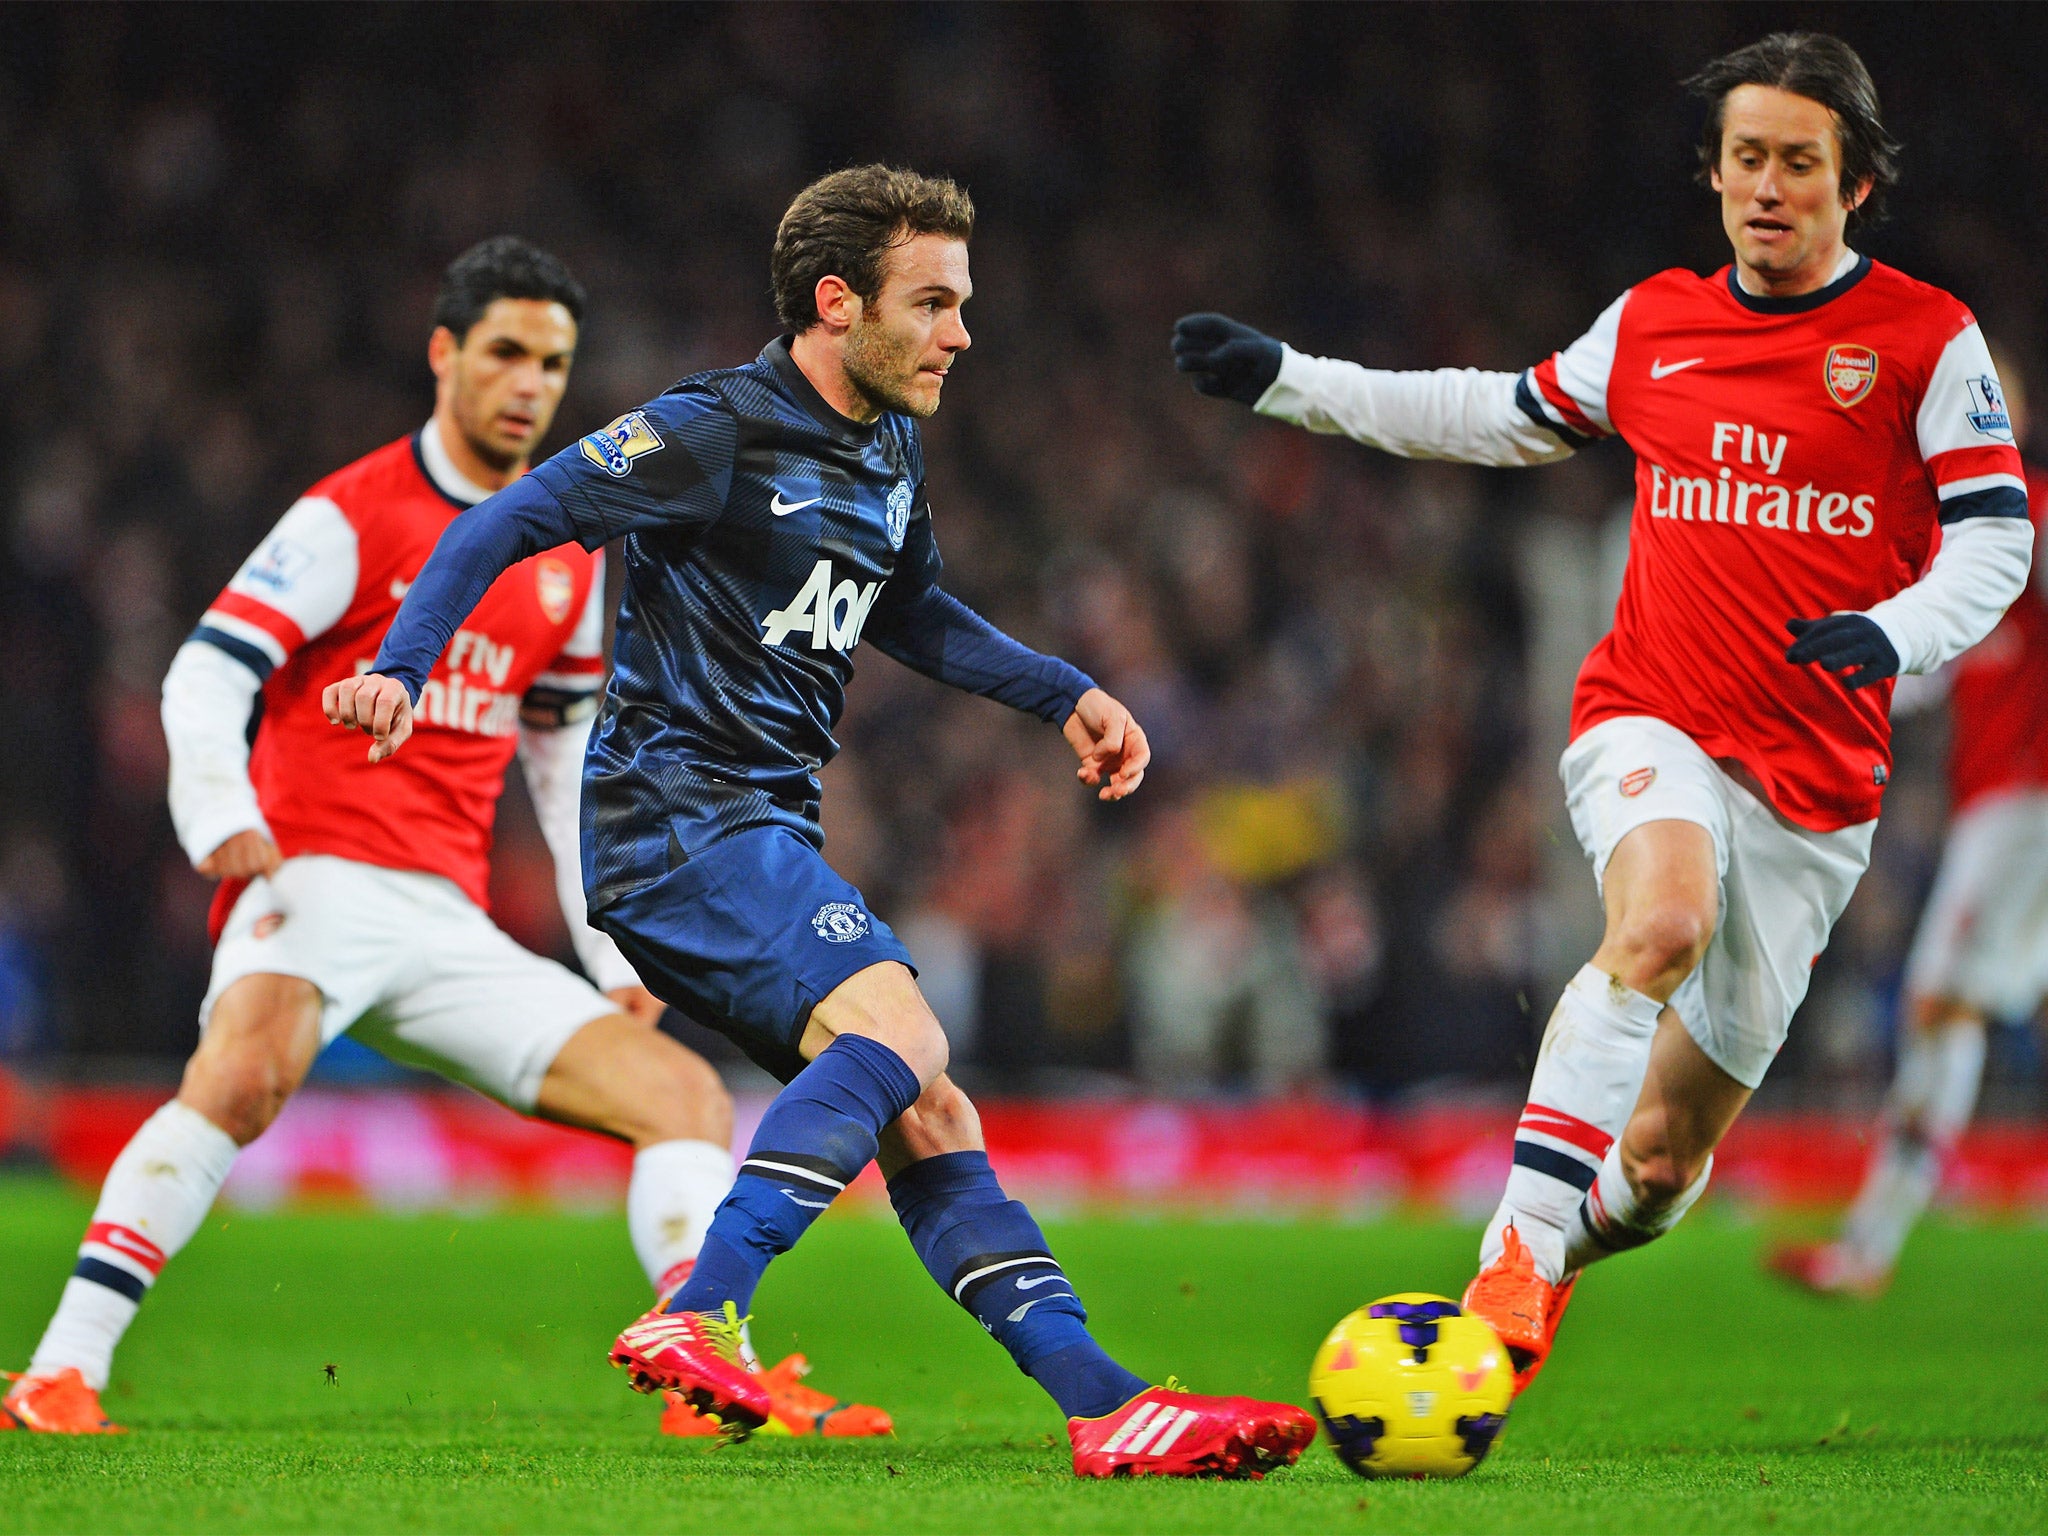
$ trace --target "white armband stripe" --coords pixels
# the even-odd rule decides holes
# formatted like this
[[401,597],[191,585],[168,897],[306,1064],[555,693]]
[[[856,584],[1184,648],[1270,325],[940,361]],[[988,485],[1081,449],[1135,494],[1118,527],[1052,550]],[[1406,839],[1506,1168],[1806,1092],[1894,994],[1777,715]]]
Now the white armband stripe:
[[2024,497],[2027,491],[2026,483],[2021,476],[2014,474],[1996,473],[1955,480],[1937,487],[1938,500],[1946,501],[1961,496],[1998,488],[2018,490]]

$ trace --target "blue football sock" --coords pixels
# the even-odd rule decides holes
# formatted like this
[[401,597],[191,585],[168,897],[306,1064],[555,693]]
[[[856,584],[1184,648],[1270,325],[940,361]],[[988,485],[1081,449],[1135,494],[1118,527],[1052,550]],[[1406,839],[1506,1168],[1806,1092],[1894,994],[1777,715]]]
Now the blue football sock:
[[911,1164],[889,1181],[890,1198],[916,1251],[934,1278],[1010,1352],[1020,1368],[1040,1383],[1068,1417],[1100,1417],[1147,1389],[1148,1384],[1116,1363],[1087,1332],[1085,1310],[1026,1207],[1006,1197],[983,1151],[943,1154]]
[[866,1037],[841,1035],[788,1084],[767,1109],[732,1188],[717,1209],[692,1273],[665,1310],[718,1313],[729,1300],[744,1314],[768,1263],[787,1250],[876,1155],[878,1133],[917,1101],[921,1087],[908,1065],[888,1047]]

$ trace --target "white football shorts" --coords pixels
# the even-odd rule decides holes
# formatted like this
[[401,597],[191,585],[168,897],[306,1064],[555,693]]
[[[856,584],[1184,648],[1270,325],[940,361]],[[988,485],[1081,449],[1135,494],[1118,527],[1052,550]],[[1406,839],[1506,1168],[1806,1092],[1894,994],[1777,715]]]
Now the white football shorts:
[[1757,1087],[1787,1037],[1792,1017],[1808,989],[1812,967],[1868,864],[1875,820],[1822,834],[1788,822],[1717,765],[1690,737],[1660,719],[1632,716],[1606,720],[1572,742],[1559,761],[1573,827],[1600,883],[1615,847],[1632,830],[1654,820],[1682,820],[1702,825],[1713,837],[1720,871],[1721,917],[1704,958],[1669,1001],[1687,1030],[1709,1058],[1746,1087]]
[[518,945],[450,880],[321,854],[288,858],[272,878],[254,880],[236,904],[223,931],[200,1016],[202,1031],[225,990],[246,975],[269,973],[301,977],[323,994],[322,1045],[347,1032],[392,1059],[462,1082],[524,1113],[533,1109],[543,1078],[562,1046],[586,1023],[619,1009],[582,977]]
[[1978,802],[1954,817],[1936,878],[1918,926],[1904,976],[1909,993],[1962,1000],[2000,1021],[2019,1022],[2029,1018],[2048,993],[2048,792],[2033,790],[2000,794]]

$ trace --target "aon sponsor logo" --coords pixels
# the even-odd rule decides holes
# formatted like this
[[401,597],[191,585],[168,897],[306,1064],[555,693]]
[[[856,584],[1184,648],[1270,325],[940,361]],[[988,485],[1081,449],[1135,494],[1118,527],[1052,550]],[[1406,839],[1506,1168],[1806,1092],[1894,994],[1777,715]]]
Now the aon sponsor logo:
[[857,645],[868,614],[884,584],[877,581],[861,586],[848,578],[834,584],[831,561],[821,558],[789,606],[770,612],[761,622],[765,645],[785,645],[793,635],[806,635],[810,649],[822,650],[828,647],[847,653]]

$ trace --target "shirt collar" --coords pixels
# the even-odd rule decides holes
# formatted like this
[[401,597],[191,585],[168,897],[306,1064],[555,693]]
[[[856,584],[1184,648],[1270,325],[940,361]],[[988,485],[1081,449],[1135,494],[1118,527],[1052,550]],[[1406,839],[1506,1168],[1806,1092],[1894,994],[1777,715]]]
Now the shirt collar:
[[848,442],[864,445],[872,441],[880,421],[861,423],[845,416],[829,404],[796,364],[790,350],[793,336],[785,335],[770,342],[762,351],[761,358],[773,370],[788,392],[831,434]]
[[1732,262],[1726,270],[1726,282],[1729,293],[1745,308],[1764,314],[1792,314],[1813,310],[1845,294],[1866,276],[1872,267],[1871,258],[1846,250],[1827,286],[1809,293],[1782,297],[1751,294],[1742,287]]
[[447,452],[435,423],[431,419],[415,436],[416,451],[422,469],[437,491],[449,500],[465,507],[476,505],[493,493],[471,481],[458,470]]

